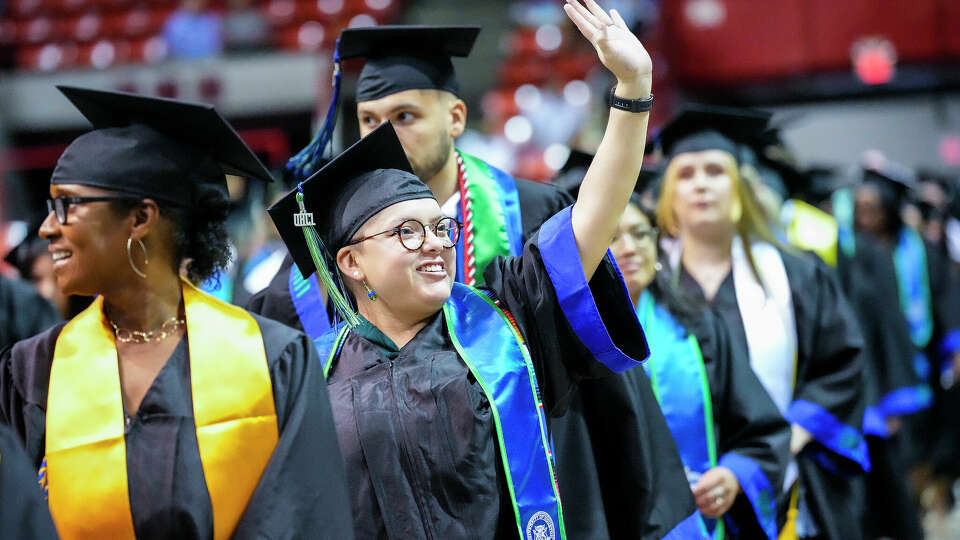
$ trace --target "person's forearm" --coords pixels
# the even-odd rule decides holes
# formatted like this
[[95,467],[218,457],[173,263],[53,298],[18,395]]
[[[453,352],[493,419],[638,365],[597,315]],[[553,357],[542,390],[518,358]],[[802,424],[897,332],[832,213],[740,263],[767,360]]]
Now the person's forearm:
[[[578,198],[572,212],[572,225],[585,275],[590,279],[602,260],[617,229],[620,220],[635,186],[642,164],[649,116],[648,112],[634,113],[611,108],[608,122],[602,141],[581,185]],[[651,95],[651,75],[645,75],[632,82],[618,82],[615,95],[627,99],[640,99]]]

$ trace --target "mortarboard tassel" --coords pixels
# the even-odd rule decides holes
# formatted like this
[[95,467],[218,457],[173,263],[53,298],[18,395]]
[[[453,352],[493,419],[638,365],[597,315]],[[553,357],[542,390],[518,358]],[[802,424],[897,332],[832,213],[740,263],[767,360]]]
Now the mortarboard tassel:
[[335,127],[342,76],[341,64],[339,52],[340,37],[335,43],[334,59],[334,68],[332,84],[333,88],[332,99],[322,126],[310,144],[288,160],[286,166],[299,181],[303,181],[311,175],[322,160],[327,148],[332,140]]
[[329,301],[334,306],[334,327],[339,327],[339,317],[352,328],[358,326],[360,322],[357,314],[349,300],[335,265],[328,265],[327,261],[332,259],[315,229],[312,213],[306,212],[303,200],[302,184],[299,184],[296,199],[300,210],[300,214],[295,215],[295,223],[302,228],[308,249],[317,271],[318,280],[327,292]]

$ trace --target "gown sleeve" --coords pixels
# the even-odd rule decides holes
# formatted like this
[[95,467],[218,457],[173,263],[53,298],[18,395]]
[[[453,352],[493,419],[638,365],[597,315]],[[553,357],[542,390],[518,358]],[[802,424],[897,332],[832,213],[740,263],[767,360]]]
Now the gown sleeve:
[[234,538],[260,538],[283,539],[302,538],[353,539],[353,527],[345,474],[335,431],[327,387],[315,349],[304,334],[258,319],[269,359],[272,350],[279,350],[279,358],[270,365],[279,424],[279,441],[237,527]]
[[575,384],[584,379],[604,377],[639,365],[649,354],[645,338],[619,270],[608,253],[588,283],[583,270],[571,223],[571,211],[569,206],[545,222],[537,234],[526,243],[521,256],[495,259],[485,270],[486,285],[513,316],[529,347],[547,411],[560,415]]
[[765,537],[775,539],[777,532],[777,514],[776,503],[789,457],[790,428],[754,373],[743,350],[732,346],[729,331],[720,316],[707,311],[702,330],[697,332],[709,377],[718,435],[718,465],[730,469],[738,480],[744,497],[739,497],[726,516],[733,521],[743,538]]
[[[845,289],[851,306],[856,313],[864,339],[863,350],[866,410],[863,425],[864,434],[887,437],[886,418],[910,414],[929,407],[931,403],[931,394],[928,386],[917,375],[913,367],[918,352],[910,337],[909,328],[899,304],[897,279],[892,260],[888,253],[871,238],[857,236],[857,253],[851,258],[845,259],[838,269],[847,284]],[[877,294],[877,291],[892,291],[892,294]]]
[[57,534],[42,491],[37,482],[37,477],[15,434],[5,426],[0,425],[0,524],[0,540],[38,540],[45,539],[56,540]]
[[[794,399],[787,409],[786,418],[809,431],[817,444],[812,448],[815,459],[828,468],[840,470],[851,465],[864,471],[870,470],[866,442],[861,431],[865,407],[865,398],[862,386],[863,369],[862,358],[863,339],[854,315],[830,269],[821,261],[813,256],[802,259],[784,254],[784,262],[791,261],[791,286],[795,311],[798,343],[798,363]],[[804,269],[804,263],[814,265]]]

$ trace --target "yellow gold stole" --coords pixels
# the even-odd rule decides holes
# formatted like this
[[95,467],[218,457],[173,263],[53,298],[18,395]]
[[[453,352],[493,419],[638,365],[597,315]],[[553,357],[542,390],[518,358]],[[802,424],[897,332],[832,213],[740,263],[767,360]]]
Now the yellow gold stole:
[[[50,509],[62,539],[134,539],[135,535],[129,501],[124,434],[124,421],[117,352],[112,332],[107,328],[102,315],[103,300],[101,296],[89,307],[68,323],[57,339],[49,382],[46,417],[46,459]],[[190,359],[191,387],[199,451],[212,506],[215,540],[231,537],[278,442],[278,426],[263,340],[256,322],[246,311],[215,299],[184,281],[182,286]]]

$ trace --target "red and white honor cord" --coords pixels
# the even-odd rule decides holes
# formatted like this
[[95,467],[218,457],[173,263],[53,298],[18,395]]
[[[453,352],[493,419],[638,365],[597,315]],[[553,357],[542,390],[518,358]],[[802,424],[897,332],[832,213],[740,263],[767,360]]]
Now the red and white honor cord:
[[476,270],[475,263],[473,217],[472,203],[467,186],[467,177],[465,164],[459,152],[457,152],[458,177],[460,198],[461,215],[463,216],[463,238],[464,252],[463,256],[464,266],[464,280],[467,285],[474,286],[476,282]]

